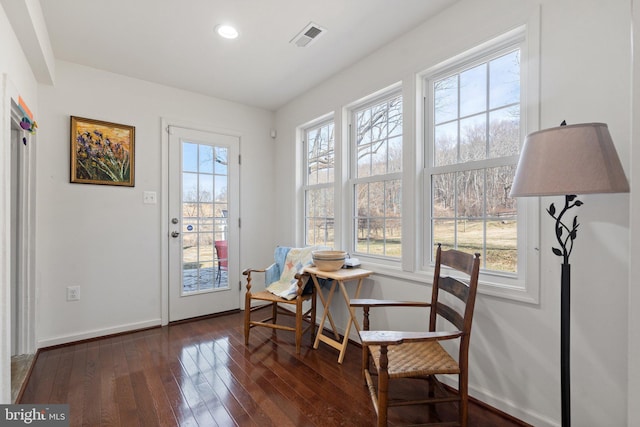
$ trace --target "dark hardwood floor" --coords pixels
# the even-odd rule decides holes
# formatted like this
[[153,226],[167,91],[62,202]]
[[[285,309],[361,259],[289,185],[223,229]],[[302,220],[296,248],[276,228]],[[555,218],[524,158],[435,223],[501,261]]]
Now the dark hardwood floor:
[[[70,403],[70,425],[138,426],[370,426],[375,424],[375,414],[367,391],[360,376],[361,348],[350,343],[343,365],[337,364],[337,351],[321,343],[318,351],[311,348],[309,336],[305,336],[301,355],[296,356],[292,332],[252,328],[249,347],[244,346],[241,312],[48,349],[40,351],[20,403]],[[472,403],[470,409],[470,426],[486,427],[521,426],[525,424]],[[425,422],[428,412],[424,407],[408,408],[390,408],[390,426]],[[438,416],[444,419],[455,419],[455,407],[447,408],[440,406]],[[390,391],[403,394],[417,389],[415,381]]]

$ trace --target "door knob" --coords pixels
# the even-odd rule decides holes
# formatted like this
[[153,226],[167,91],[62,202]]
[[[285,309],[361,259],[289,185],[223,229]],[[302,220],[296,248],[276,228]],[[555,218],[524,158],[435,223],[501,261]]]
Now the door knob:
[[171,237],[176,238],[181,234],[177,231],[173,231],[172,233],[171,231]]

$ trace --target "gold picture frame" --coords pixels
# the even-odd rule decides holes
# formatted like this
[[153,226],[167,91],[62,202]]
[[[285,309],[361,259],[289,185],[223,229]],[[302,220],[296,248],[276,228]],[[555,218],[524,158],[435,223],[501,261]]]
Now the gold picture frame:
[[71,183],[97,184],[134,187],[135,161],[135,127],[126,125],[79,117],[71,116],[70,124],[71,148]]

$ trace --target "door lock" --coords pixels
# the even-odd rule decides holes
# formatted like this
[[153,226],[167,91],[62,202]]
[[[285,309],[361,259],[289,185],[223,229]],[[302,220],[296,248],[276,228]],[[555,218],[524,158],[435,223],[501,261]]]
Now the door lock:
[[171,237],[176,238],[181,234],[177,231],[173,231],[172,233],[171,231]]

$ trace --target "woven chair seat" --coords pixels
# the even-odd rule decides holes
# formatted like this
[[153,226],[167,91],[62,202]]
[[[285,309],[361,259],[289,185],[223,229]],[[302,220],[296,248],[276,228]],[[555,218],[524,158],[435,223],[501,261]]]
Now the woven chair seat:
[[[459,374],[460,370],[459,365],[437,341],[425,341],[421,342],[414,342],[388,346],[388,368],[389,378],[397,378],[423,376],[441,374]],[[368,346],[378,372],[380,368],[380,346]]]

